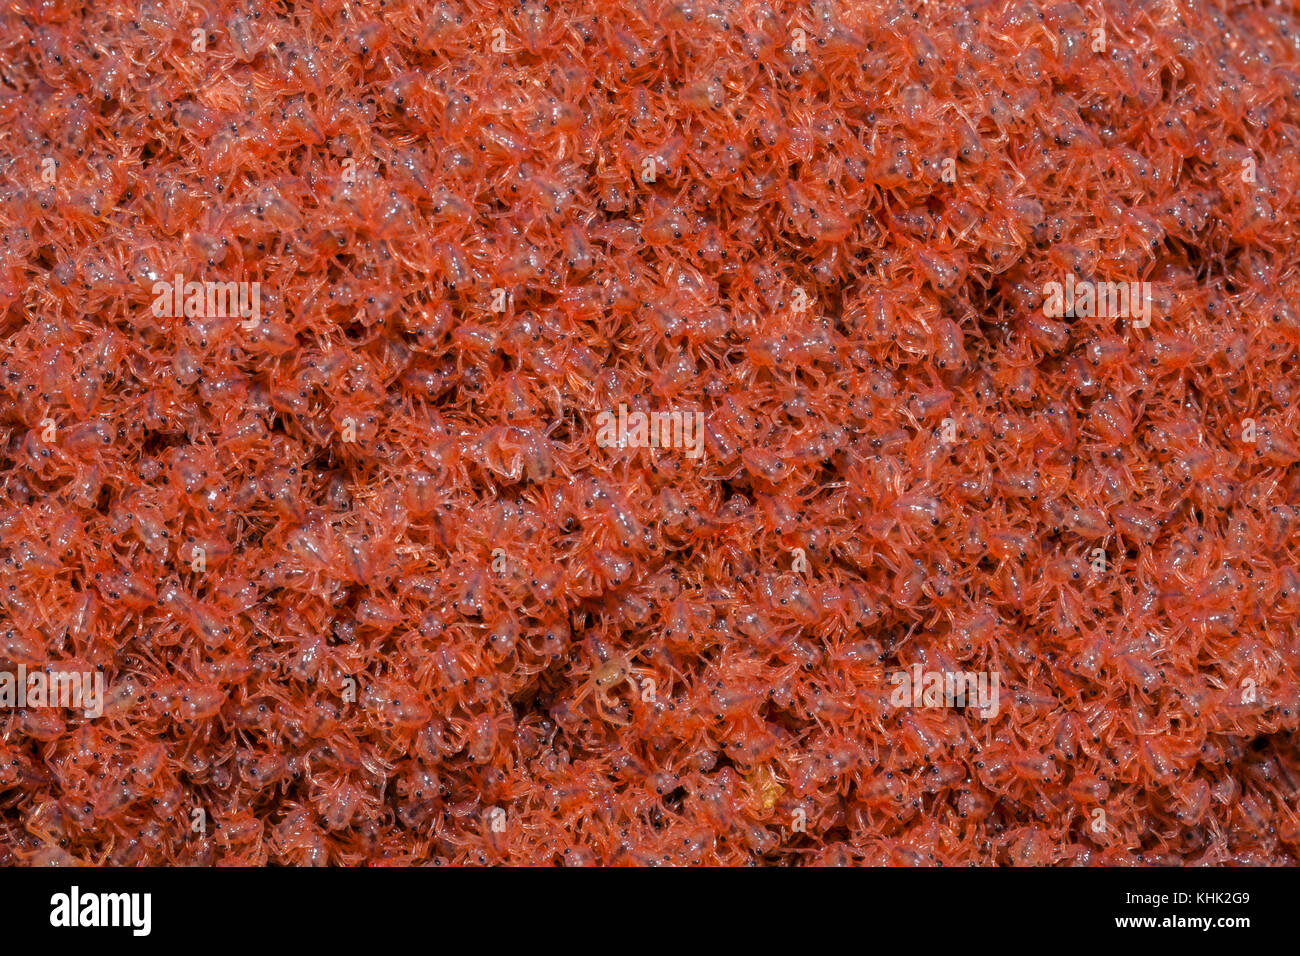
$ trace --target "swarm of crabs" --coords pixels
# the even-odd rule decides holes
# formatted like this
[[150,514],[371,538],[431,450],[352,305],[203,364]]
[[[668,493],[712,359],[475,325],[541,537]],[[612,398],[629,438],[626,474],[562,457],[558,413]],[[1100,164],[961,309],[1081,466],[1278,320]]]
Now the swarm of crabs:
[[[1259,1],[656,0],[232,2],[17,0],[0,13],[0,668],[102,674],[102,713],[63,707],[0,707],[0,864],[1293,864],[1300,853],[1300,270],[1300,15],[1288,4]],[[596,417],[617,408],[704,416],[704,454],[657,442],[596,442]],[[999,707],[897,705],[891,675],[922,671],[998,676]],[[1043,309],[1046,286],[1068,282],[1143,284],[1151,316]],[[255,309],[153,307],[173,281],[255,289]]]

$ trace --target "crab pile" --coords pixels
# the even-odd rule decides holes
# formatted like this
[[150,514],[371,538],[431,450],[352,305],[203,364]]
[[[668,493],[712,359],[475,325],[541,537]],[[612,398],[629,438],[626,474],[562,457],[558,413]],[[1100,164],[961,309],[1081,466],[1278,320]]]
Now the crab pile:
[[1289,5],[1264,2],[761,0],[234,2],[15,0],[0,16],[0,672],[86,677],[78,706],[0,705],[0,864],[1294,864],[1300,849],[1300,378],[1299,374],[1300,17]]

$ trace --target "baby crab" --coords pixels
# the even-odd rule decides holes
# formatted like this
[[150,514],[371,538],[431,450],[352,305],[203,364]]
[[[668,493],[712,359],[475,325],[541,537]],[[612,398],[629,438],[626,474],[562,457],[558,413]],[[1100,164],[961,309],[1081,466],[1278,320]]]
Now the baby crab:
[[[634,701],[638,695],[643,700],[654,700],[654,671],[633,666],[634,654],[610,656],[606,648],[597,644],[603,662],[593,669],[588,677],[579,688],[570,706],[574,709],[589,696],[593,695],[598,715],[607,722],[622,726],[630,724],[631,720],[622,715],[620,706],[611,696],[611,691],[625,681],[632,688]],[[648,678],[643,682],[638,682],[637,677]]]

